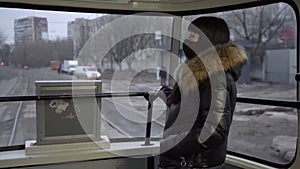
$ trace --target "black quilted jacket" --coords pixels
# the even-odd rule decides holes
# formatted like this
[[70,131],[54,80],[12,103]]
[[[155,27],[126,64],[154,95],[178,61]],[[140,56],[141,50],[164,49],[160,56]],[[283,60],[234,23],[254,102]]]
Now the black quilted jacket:
[[232,118],[236,103],[236,82],[240,76],[242,67],[247,62],[247,57],[242,47],[236,44],[227,44],[215,47],[216,50],[206,50],[201,55],[190,60],[185,64],[179,67],[175,73],[177,82],[168,100],[168,104],[169,108],[163,136],[160,146],[161,155],[160,156],[160,167],[165,168],[177,168],[181,165],[185,165],[193,167],[208,168],[222,164],[225,160],[227,149],[227,140]]

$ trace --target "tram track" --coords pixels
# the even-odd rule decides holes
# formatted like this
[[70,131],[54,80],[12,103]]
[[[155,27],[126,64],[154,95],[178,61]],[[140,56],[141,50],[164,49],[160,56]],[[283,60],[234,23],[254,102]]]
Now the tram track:
[[[102,119],[108,124],[102,124],[107,126],[103,128],[109,129],[107,133],[111,131],[120,133],[126,137],[132,138],[133,137],[144,137],[146,130],[147,106],[148,103],[145,100],[142,104],[141,101],[137,104],[137,101],[142,99],[135,98],[132,102],[121,101],[121,110],[118,110],[112,100],[103,99],[103,103],[102,108],[105,111],[102,111]],[[32,120],[36,119],[33,117],[24,119],[23,114],[26,115],[25,109],[31,106],[32,103],[22,102],[12,102],[10,103],[0,104],[0,106],[3,110],[3,114],[0,114],[1,118],[7,120],[0,121],[0,146],[7,146],[19,144],[24,144],[24,140],[34,139],[35,135],[35,126]],[[27,71],[21,71],[18,73],[17,80],[9,90],[7,95],[21,95],[34,94],[34,79],[44,79],[43,73],[39,71],[39,74],[32,76],[34,70],[29,70]],[[157,118],[152,118],[152,132],[151,136],[161,136],[163,129],[163,124],[161,120],[157,120]],[[136,121],[127,116],[124,116],[124,113],[127,113],[130,112],[130,116],[135,118],[144,119],[141,121]],[[54,77],[59,78],[67,79],[64,77],[56,77],[56,73]],[[54,76],[53,72],[49,72],[49,74]],[[3,115],[9,118],[2,118]],[[128,105],[129,104],[133,104],[133,107]],[[136,110],[132,111],[132,108]],[[27,109],[27,115],[30,115],[28,113]]]
[[[147,117],[148,105],[148,101],[142,102],[143,106],[141,106],[141,103],[137,104],[138,101],[135,100],[133,101],[126,102],[121,98],[117,100],[118,104],[117,104],[119,108],[123,110],[123,109],[132,110],[133,110],[134,114],[133,116],[135,115],[139,116],[134,118],[138,119],[141,119],[143,123],[144,122],[146,122],[142,120],[145,120]],[[162,117],[163,112],[164,114],[165,109],[157,109],[156,104],[156,102],[153,102],[153,106],[152,113],[153,115],[155,114],[156,116],[153,116],[152,122],[158,123],[160,126],[164,126],[164,118],[160,118],[158,117]],[[158,114],[161,116],[157,117],[156,117],[157,115]],[[136,100],[139,100],[140,102],[140,98]],[[144,99],[143,97],[142,99]],[[115,101],[114,103],[116,103]]]
[[[130,97],[129,100],[125,98],[108,98],[102,99],[102,106],[101,115],[103,120],[110,126],[115,130],[123,135],[130,138],[135,137],[145,137],[146,131],[147,119],[148,103],[142,96],[141,98],[137,97]],[[165,117],[164,109],[160,104],[159,106],[155,100],[153,107],[152,118],[151,137],[161,137],[163,132]],[[103,91],[111,92],[110,86],[110,82],[105,82],[104,80],[103,87]],[[143,91],[152,89],[147,86],[138,86],[138,88],[133,88],[134,91],[138,91],[142,89]]]
[[[102,117],[108,124],[121,133],[127,137],[143,137],[145,136],[146,128],[146,116],[145,116],[138,113],[132,114],[131,112],[131,117],[135,116],[139,116],[144,119],[144,120],[140,122],[130,119],[130,116],[124,116],[124,112],[126,114],[131,109],[127,109],[127,111],[124,110],[126,110],[122,105],[122,110],[118,110],[111,99],[102,99]],[[163,126],[162,123],[155,121],[157,120],[152,120],[151,136],[161,136],[163,130]],[[145,111],[145,115],[148,113],[146,112]]]
[[[0,107],[1,111],[0,114],[0,146],[8,146],[15,145],[24,144],[26,140],[31,140],[35,139],[36,135],[35,116],[35,102],[22,102],[8,102],[0,103]],[[35,88],[34,88],[36,80],[59,79],[68,79],[71,77],[61,75],[57,77],[57,73],[46,69],[30,69],[28,70],[19,71],[17,77],[16,75],[17,81],[11,85],[6,95],[8,96],[21,95],[35,95]],[[44,75],[47,74],[47,76]]]
[[18,73],[17,82],[15,83],[14,84],[10,90],[9,90],[7,94],[8,96],[13,94],[17,87],[18,86],[20,86],[22,80],[24,75],[22,71],[19,71]]
[[[23,105],[23,101],[22,100],[19,104],[18,109],[15,116],[13,125],[12,130],[8,144],[8,146],[9,146],[13,145],[13,141],[14,142],[17,130],[17,125],[19,124],[18,121],[19,123],[20,114],[22,109],[21,109]],[[24,92],[23,90],[23,94],[24,96],[27,92],[27,88],[28,88],[29,81],[24,85],[26,86]]]
[[[1,121],[0,122],[0,146],[8,146],[15,145],[15,139],[18,132],[18,125],[20,121],[21,116],[24,105],[23,106],[23,101],[19,102],[1,103],[0,106],[2,110],[0,116]],[[25,95],[27,91],[29,82],[29,81],[30,80],[25,78],[25,74],[23,71],[19,71],[17,76],[17,80],[15,83],[11,84],[12,86],[7,90],[7,94],[8,96],[19,95]]]

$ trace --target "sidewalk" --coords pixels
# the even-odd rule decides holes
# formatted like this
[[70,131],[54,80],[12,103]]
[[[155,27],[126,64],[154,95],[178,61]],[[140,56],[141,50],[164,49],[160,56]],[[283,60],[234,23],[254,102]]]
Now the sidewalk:
[[[241,103],[237,103],[231,128],[229,140],[228,149],[237,152],[239,152],[267,160],[280,163],[284,163],[291,160],[294,157],[297,135],[297,113],[295,109],[262,105],[247,104]],[[251,97],[281,100],[296,100],[296,85],[276,84],[257,82],[254,83],[244,84],[237,84],[238,96],[245,97]],[[117,82],[120,86],[119,90],[126,89],[132,91],[148,91],[156,88],[160,85],[158,81],[150,82],[139,82],[131,83],[129,87],[127,86],[121,80]],[[129,103],[143,112],[147,110],[147,104],[145,100],[140,98],[130,98],[131,102]],[[153,110],[154,118],[161,113],[165,105],[161,101],[155,104],[156,110]],[[103,86],[104,91],[108,90],[110,84],[108,80]]]
[[[297,119],[298,115],[296,109],[272,106],[260,105],[253,104],[237,103],[230,132],[228,146],[229,150],[252,156],[277,163],[283,164],[292,160],[295,154],[296,146],[298,123]],[[238,97],[247,97],[264,99],[296,101],[296,85],[282,84],[275,84],[263,82],[253,82],[245,84],[237,84]],[[120,87],[118,90],[125,90],[145,92],[156,88],[160,85],[158,80],[153,76],[147,76],[147,74],[138,74],[131,80],[130,85],[126,85],[123,80],[124,80],[131,76],[128,76],[124,72],[118,81],[116,81]],[[141,99],[132,98],[130,104],[134,105],[134,107],[139,107],[141,111],[145,111],[147,109],[145,100]],[[155,103],[154,107],[160,110],[154,110],[153,113],[159,113],[165,105],[162,103]],[[103,86],[104,91],[109,89],[110,82],[108,79]]]

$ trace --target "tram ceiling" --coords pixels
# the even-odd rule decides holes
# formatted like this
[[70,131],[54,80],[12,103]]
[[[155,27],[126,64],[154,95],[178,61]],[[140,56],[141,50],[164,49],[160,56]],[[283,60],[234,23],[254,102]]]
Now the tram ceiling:
[[[49,6],[47,5],[53,6],[51,5],[66,7],[76,7],[93,9],[114,10],[137,11],[154,11],[175,12],[188,11],[205,9],[222,7],[256,2],[265,2],[265,0],[225,0],[227,1],[221,0],[46,0],[42,1],[36,0],[29,0],[25,2],[22,0],[11,0],[10,3],[19,3],[24,4],[24,3],[32,5],[44,5]],[[6,0],[0,0],[0,2],[7,2]]]

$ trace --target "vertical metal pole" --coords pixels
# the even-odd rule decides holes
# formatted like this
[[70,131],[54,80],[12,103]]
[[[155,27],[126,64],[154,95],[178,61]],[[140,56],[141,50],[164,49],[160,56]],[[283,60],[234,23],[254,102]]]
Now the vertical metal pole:
[[[174,55],[179,56],[180,44],[181,29],[182,23],[182,18],[176,16],[173,20],[173,25],[171,46],[171,51]],[[170,86],[174,86],[175,82],[172,77],[171,79],[170,77],[173,76],[174,78],[174,73],[176,68],[178,67],[180,59],[179,57],[170,57],[169,71],[171,75],[171,76],[169,75],[168,79],[168,83],[166,83]]]
[[152,95],[149,94],[148,107],[147,122],[146,128],[145,143],[141,145],[145,146],[154,145],[150,143],[151,137],[151,133],[152,117],[153,101],[154,100]]
[[149,156],[151,157],[147,157],[147,169],[155,169],[155,166],[154,168],[155,164],[154,160],[155,156]]

